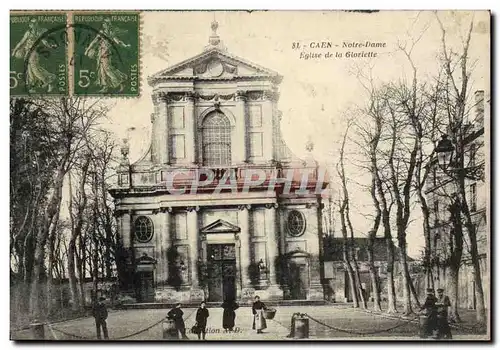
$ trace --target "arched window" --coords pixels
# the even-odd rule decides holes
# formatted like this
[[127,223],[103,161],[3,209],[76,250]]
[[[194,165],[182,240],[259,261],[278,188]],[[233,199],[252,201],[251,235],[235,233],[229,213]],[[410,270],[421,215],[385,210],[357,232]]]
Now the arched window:
[[145,216],[139,216],[135,221],[134,227],[135,237],[138,242],[142,243],[146,243],[150,241],[152,239],[153,235],[153,224],[151,219]]
[[228,119],[223,113],[212,113],[205,118],[202,131],[202,143],[203,165],[208,166],[222,166],[231,164],[231,127]]

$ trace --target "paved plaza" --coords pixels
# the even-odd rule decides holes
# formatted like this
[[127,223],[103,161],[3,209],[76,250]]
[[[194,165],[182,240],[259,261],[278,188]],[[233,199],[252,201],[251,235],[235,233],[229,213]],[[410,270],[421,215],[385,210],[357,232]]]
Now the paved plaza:
[[[274,320],[268,320],[268,327],[263,334],[257,334],[252,328],[252,315],[250,306],[240,307],[236,312],[236,326],[234,332],[225,332],[222,328],[222,308],[209,308],[210,315],[207,325],[207,340],[250,340],[254,341],[263,340],[288,340],[292,315],[297,312],[306,313],[312,317],[309,321],[310,325],[309,339],[336,340],[351,339],[380,340],[389,338],[393,340],[418,340],[418,323],[391,317],[368,313],[358,309],[336,306],[279,306]],[[109,336],[111,340],[128,340],[132,341],[145,340],[162,341],[162,321],[169,309],[141,309],[139,310],[113,310],[109,313],[108,322]],[[52,340],[95,340],[95,327],[93,318],[87,317],[58,323],[45,327],[45,338]],[[197,340],[197,335],[189,333],[190,328],[195,324],[195,308],[185,308],[184,313],[189,340]],[[475,335],[464,329],[459,330],[455,329],[453,333],[454,339],[487,340],[486,335]],[[31,335],[29,330],[12,332],[12,339],[30,339]]]

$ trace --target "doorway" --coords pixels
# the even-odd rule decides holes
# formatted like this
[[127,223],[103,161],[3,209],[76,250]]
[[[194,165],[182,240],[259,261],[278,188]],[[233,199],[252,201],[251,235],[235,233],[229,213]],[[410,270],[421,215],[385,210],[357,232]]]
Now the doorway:
[[236,299],[236,259],[235,244],[208,244],[207,249],[208,279],[209,279],[208,288],[209,295],[208,297],[208,301],[220,302],[226,299]]
[[289,265],[289,275],[290,291],[290,295],[291,299],[299,300],[303,300],[307,299],[308,276],[307,263],[298,263],[291,261]]
[[137,293],[138,301],[143,303],[152,302],[154,301],[155,293],[154,286],[153,271],[138,271],[137,274]]

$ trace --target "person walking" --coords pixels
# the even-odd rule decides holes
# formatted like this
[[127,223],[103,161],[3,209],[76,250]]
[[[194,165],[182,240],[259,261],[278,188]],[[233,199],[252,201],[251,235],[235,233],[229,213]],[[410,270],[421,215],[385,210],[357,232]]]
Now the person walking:
[[420,335],[425,338],[429,336],[433,336],[434,330],[436,329],[437,319],[437,309],[436,305],[437,299],[434,294],[434,290],[431,288],[427,288],[427,295],[426,299],[424,303],[421,307],[421,310],[425,310],[425,314],[427,317],[426,323],[423,325],[423,329]]
[[261,331],[267,328],[267,326],[266,321],[264,317],[264,310],[266,309],[266,305],[262,302],[261,303],[260,298],[259,296],[255,296],[254,300],[255,300],[252,306],[253,320],[253,325],[252,329],[256,329],[259,334],[263,332]]
[[202,301],[199,308],[198,309],[196,315],[196,326],[195,324],[197,331],[198,339],[202,339],[205,340],[206,332],[207,320],[209,316],[209,312],[204,301]]
[[437,324],[438,338],[452,339],[451,329],[449,325],[448,316],[448,309],[451,305],[451,302],[448,296],[444,294],[444,288],[437,288],[437,299],[436,303],[437,311]]
[[181,303],[177,303],[174,308],[169,311],[167,315],[169,319],[173,320],[177,331],[181,334],[182,339],[187,339],[185,325],[183,318],[183,312],[181,309]]
[[106,320],[108,316],[108,312],[105,303],[104,304],[105,299],[104,297],[100,297],[98,302],[95,303],[93,307],[92,313],[95,320],[96,327],[97,339],[101,339],[101,328],[104,335],[104,339],[109,339]]
[[235,324],[235,319],[236,315],[235,310],[237,310],[239,307],[238,303],[235,302],[233,298],[229,298],[225,300],[221,306],[223,309],[223,318],[222,322],[224,330],[227,331],[233,331]]

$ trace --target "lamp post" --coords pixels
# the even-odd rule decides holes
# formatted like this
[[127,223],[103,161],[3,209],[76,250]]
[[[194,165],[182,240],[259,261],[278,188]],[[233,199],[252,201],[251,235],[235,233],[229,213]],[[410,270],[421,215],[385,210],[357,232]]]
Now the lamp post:
[[436,155],[437,153],[437,158],[438,164],[443,171],[446,171],[452,162],[453,153],[455,149],[451,140],[448,139],[448,135],[443,134],[441,139],[438,143],[435,149]]
[[465,167],[463,158],[464,154],[455,154],[455,146],[446,134],[443,134],[435,147],[435,152],[437,156],[437,161],[439,166],[443,171],[447,175],[453,179],[458,180],[462,179],[479,180],[484,180],[484,162],[479,164]]

